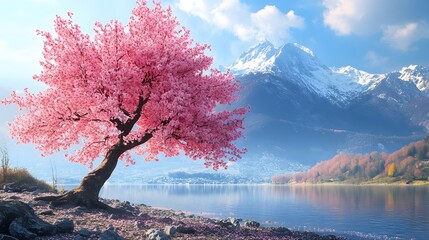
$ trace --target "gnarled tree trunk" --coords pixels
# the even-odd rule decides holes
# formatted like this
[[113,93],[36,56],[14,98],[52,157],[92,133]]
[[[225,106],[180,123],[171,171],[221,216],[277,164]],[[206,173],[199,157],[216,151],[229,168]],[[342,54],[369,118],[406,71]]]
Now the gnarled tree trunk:
[[53,205],[63,205],[67,204],[83,206],[90,208],[99,208],[111,210],[109,206],[99,201],[99,193],[102,187],[111,175],[115,168],[117,164],[119,158],[127,149],[123,144],[121,140],[120,142],[112,146],[101,163],[97,168],[86,175],[81,182],[79,186],[69,191],[62,195],[58,196],[48,196],[35,198],[35,200],[42,200],[50,202]]

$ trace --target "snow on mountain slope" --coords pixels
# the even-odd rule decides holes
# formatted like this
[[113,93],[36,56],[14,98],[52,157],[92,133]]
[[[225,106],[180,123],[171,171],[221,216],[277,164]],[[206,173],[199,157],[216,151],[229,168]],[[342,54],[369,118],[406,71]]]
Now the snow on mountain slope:
[[[311,91],[328,99],[333,103],[340,105],[344,105],[357,96],[361,92],[371,87],[383,78],[383,75],[370,74],[350,67],[335,69],[329,68],[321,62],[311,50],[296,43],[288,43],[279,48],[275,48],[270,42],[264,42],[251,49],[240,57],[230,68],[231,72],[238,76],[259,73],[271,74],[277,76],[305,87]],[[277,83],[278,87],[282,88],[281,83]]]
[[[339,106],[345,106],[363,93],[370,91],[376,88],[381,82],[387,78],[390,73],[382,74],[373,74],[362,71],[349,66],[338,68],[330,68],[323,64],[311,50],[296,43],[288,43],[278,48],[266,41],[254,47],[247,52],[243,53],[240,57],[233,65],[229,67],[232,73],[239,77],[251,74],[270,74],[280,78],[285,81],[289,81],[304,87],[310,91],[329,100],[332,103]],[[411,65],[393,73],[399,73],[399,79],[413,82],[421,92],[429,93],[429,68],[416,65]],[[280,90],[284,84],[278,81],[274,83]]]
[[400,74],[399,78],[405,81],[410,81],[414,83],[420,91],[427,93],[429,93],[429,68],[417,65],[411,65],[407,67],[404,67],[400,70],[398,71]]
[[277,51],[272,43],[267,41],[257,45],[241,55],[234,65],[230,68],[232,72],[237,75],[243,75],[256,72],[271,72],[271,69],[274,64],[274,61],[276,57]]

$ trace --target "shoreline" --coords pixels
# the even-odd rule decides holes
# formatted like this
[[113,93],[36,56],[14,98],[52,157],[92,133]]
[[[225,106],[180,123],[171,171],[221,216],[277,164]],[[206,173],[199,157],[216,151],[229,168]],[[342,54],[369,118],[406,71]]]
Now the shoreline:
[[93,210],[80,207],[57,207],[53,208],[45,202],[35,202],[31,199],[38,196],[53,195],[45,193],[40,194],[35,192],[11,193],[2,191],[1,195],[1,200],[17,200],[29,204],[41,219],[51,224],[60,219],[66,218],[74,221],[74,229],[72,233],[60,234],[49,236],[37,237],[36,240],[49,239],[55,240],[62,239],[98,239],[100,234],[110,231],[114,231],[119,237],[113,239],[123,239],[142,240],[151,239],[145,236],[149,231],[160,230],[161,234],[171,233],[164,239],[206,239],[210,240],[243,239],[262,239],[276,239],[295,240],[302,239],[325,240],[341,240],[346,238],[330,235],[320,235],[312,232],[298,231],[291,230],[286,227],[264,227],[252,220],[241,221],[237,218],[217,219],[189,214],[182,211],[167,209],[154,208],[143,204],[132,204],[126,201],[112,200],[102,199],[102,201],[115,208],[127,211],[128,213],[124,215],[117,215],[101,210]]
[[[388,182],[384,183],[372,182],[352,183],[346,182],[334,182],[312,183],[298,183],[294,182],[290,183],[137,183],[139,184],[131,183],[108,183],[104,185],[104,187],[113,186],[175,186],[318,186],[322,185],[331,186],[329,185],[338,186],[429,186],[429,180],[420,180],[411,183],[407,183],[404,181]],[[58,184],[57,187],[61,189],[62,188],[68,190],[79,185],[79,183],[74,184]],[[67,186],[67,188],[63,187]]]
[[374,183],[370,182],[370,183],[366,182],[360,183],[350,183],[334,182],[330,182],[328,183],[290,183],[278,184],[274,184],[272,185],[283,186],[346,186],[360,186],[364,187],[367,186],[369,187],[373,186],[388,187],[390,186],[395,187],[412,187],[425,186],[429,186],[429,182],[419,183],[412,183],[408,184],[404,182],[405,183]]

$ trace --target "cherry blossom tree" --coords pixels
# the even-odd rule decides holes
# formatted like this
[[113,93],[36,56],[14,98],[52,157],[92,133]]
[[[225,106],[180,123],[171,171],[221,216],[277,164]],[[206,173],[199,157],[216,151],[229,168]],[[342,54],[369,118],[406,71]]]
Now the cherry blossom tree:
[[64,150],[68,160],[91,166],[100,155],[104,157],[100,165],[84,177],[79,186],[63,195],[43,198],[55,204],[70,203],[92,207],[107,207],[98,200],[99,190],[111,175],[120,159],[127,164],[135,164],[131,156],[140,155],[146,160],[157,160],[157,156],[161,153],[168,157],[184,154],[193,159],[203,159],[206,167],[227,168],[227,162],[238,160],[245,151],[234,144],[243,134],[243,118],[248,108],[238,108],[231,110],[218,110],[217,106],[231,103],[237,100],[240,87],[231,74],[211,68],[212,58],[205,54],[210,46],[194,43],[188,30],[182,27],[173,15],[170,8],[165,9],[155,1],[151,7],[143,0],[137,0],[137,5],[132,11],[129,23],[124,25],[115,19],[106,24],[95,23],[93,37],[81,31],[80,27],[72,21],[73,14],[69,13],[67,19],[57,16],[54,22],[56,33],[37,31],[44,39],[42,72],[32,78],[47,85],[46,91],[34,93],[24,90],[24,94],[13,93],[3,103],[16,105],[24,112],[10,124],[10,133],[21,143],[35,143],[38,149],[45,155]]

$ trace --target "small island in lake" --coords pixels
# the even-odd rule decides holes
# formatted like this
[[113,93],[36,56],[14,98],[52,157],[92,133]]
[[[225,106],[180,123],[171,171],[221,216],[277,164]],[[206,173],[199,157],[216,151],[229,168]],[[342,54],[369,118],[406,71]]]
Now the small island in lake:
[[390,154],[383,152],[373,152],[369,154],[338,154],[331,159],[319,163],[308,171],[285,175],[279,175],[272,178],[273,183],[277,184],[290,183],[335,183],[358,184],[429,184],[429,137],[426,137],[424,140],[413,142],[402,148]]

